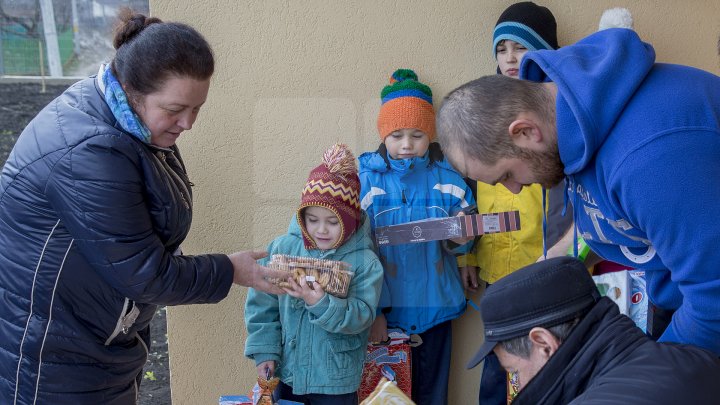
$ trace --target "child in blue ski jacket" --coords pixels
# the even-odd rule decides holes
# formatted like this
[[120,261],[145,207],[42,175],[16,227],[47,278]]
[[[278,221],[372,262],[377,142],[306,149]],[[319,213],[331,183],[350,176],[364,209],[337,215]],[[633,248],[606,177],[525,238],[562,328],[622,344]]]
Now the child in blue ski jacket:
[[[417,80],[416,74],[411,70],[400,69],[393,74],[388,85],[382,91],[382,104],[378,120],[378,128],[382,143],[377,151],[360,155],[361,206],[367,213],[373,228],[431,218],[441,218],[461,214],[462,210],[474,204],[472,193],[460,175],[446,162],[438,145],[432,142],[435,135],[435,116],[430,88]],[[471,246],[465,241],[453,251],[449,250],[446,242],[431,242],[378,247],[384,267],[384,282],[377,318],[373,325],[370,338],[372,343],[387,340],[387,327],[401,328],[409,334],[418,334],[424,343],[412,349],[412,398],[418,404],[446,404],[451,350],[451,321],[464,313],[466,302],[455,254],[466,253]]]

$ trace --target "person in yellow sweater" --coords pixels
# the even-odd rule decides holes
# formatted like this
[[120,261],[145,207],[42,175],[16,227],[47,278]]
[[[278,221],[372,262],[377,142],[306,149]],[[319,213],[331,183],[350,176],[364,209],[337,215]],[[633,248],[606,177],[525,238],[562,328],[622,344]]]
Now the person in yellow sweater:
[[[553,246],[572,228],[572,206],[567,204],[567,213],[562,216],[565,205],[564,193],[565,189],[564,183],[546,191],[538,184],[527,186],[517,185],[518,190],[509,190],[504,184],[490,185],[479,182],[472,182],[478,188],[474,190],[479,213],[519,210],[520,214],[521,231],[486,235],[478,239],[473,253],[458,258],[464,285],[467,290],[476,291],[478,287],[478,278],[489,285],[511,273],[538,260],[545,253],[544,240],[548,249]],[[517,78],[521,60],[526,52],[544,49],[558,49],[556,22],[550,10],[530,2],[522,2],[511,5],[501,15],[493,32],[493,45],[499,74]],[[483,405],[507,404],[506,374],[493,354],[485,358],[481,380],[479,401]]]

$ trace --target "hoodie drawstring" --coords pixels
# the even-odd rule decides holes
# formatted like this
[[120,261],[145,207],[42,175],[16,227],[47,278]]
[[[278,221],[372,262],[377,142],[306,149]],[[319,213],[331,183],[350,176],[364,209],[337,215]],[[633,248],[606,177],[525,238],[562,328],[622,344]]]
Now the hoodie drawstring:
[[[572,177],[566,177],[566,182],[567,182],[564,193],[564,207],[562,213],[563,217],[566,212],[569,199],[569,190],[574,187],[574,176]],[[573,220],[573,257],[577,258],[579,257],[578,246],[577,226],[574,217]],[[573,201],[574,213],[577,209],[576,193],[573,193]]]
[[[547,235],[547,191],[545,187],[542,187],[542,205],[543,219],[542,223],[543,239],[542,237],[543,245],[543,258],[547,260],[547,247],[546,243]],[[565,215],[565,207],[562,214]]]

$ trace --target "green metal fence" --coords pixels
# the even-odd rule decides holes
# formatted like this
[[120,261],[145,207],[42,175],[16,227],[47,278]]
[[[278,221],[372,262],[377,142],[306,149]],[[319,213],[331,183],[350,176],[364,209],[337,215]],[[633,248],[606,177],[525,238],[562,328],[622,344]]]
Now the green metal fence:
[[149,11],[149,0],[0,0],[0,76],[61,76],[82,77],[96,72],[99,63],[110,60],[114,52],[112,45],[112,29],[116,22],[117,14],[121,7],[128,7],[136,11],[147,15]]
[[[2,54],[0,59],[3,63],[0,73],[6,75],[31,76],[48,75],[48,62],[45,56],[47,52],[44,40],[40,38],[34,38],[26,32],[22,26],[16,25],[0,33]],[[71,70],[76,59],[73,51],[74,47],[72,28],[62,32],[58,32],[58,43],[63,71]],[[15,34],[8,32],[17,32]]]

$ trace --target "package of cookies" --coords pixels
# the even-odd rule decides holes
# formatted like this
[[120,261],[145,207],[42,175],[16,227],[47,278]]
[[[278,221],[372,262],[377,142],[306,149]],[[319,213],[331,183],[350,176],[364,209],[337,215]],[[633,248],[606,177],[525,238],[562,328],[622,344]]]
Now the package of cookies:
[[[344,299],[348,293],[350,282],[354,274],[351,270],[351,265],[345,262],[277,254],[272,256],[268,267],[279,270],[289,272],[298,283],[302,282],[306,282],[310,283],[314,281],[318,282],[325,292]],[[281,287],[288,287],[287,281],[276,280],[269,280]]]

